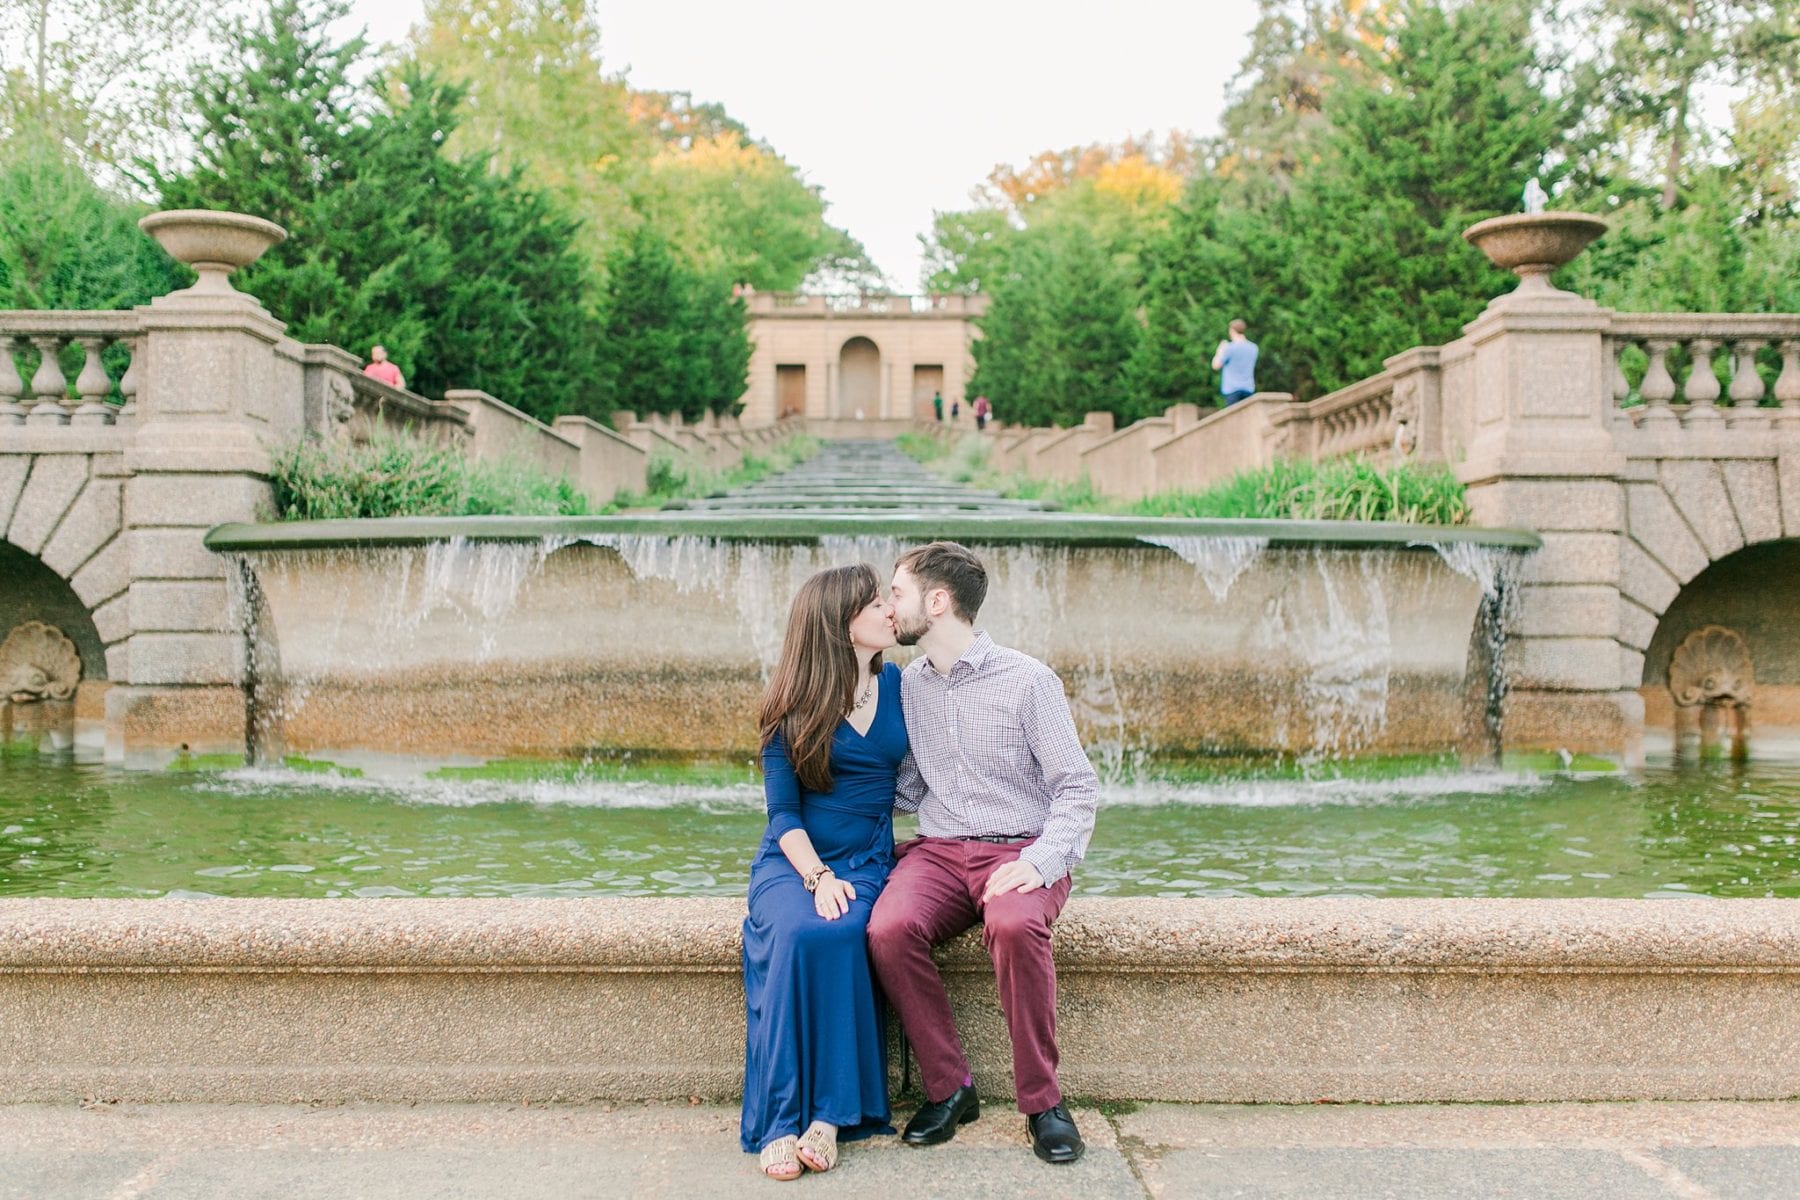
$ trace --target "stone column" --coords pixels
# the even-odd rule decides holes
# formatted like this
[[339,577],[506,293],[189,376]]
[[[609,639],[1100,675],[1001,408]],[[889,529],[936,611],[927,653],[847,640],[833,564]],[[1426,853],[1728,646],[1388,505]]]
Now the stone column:
[[[145,377],[138,392],[138,418],[125,449],[124,531],[130,564],[127,684],[108,693],[109,753],[133,765],[157,765],[182,749],[195,753],[242,753],[246,745],[244,622],[233,601],[232,563],[203,546],[206,530],[224,522],[252,522],[272,519],[271,448],[301,433],[305,404],[299,348],[255,299],[229,288],[217,260],[239,267],[255,258],[202,253],[162,238],[170,251],[201,267],[201,283],[138,308],[144,334]],[[184,214],[156,214],[148,222]]]
[[1614,402],[1605,339],[1612,314],[1583,298],[1543,286],[1524,288],[1496,300],[1464,330],[1475,355],[1469,393],[1443,397],[1443,405],[1471,404],[1469,451],[1455,471],[1466,487],[1476,525],[1535,529],[1545,545],[1525,566],[1511,612],[1506,662],[1510,689],[1503,740],[1513,748],[1556,748],[1612,754],[1632,763],[1641,758],[1643,708],[1635,677],[1627,677],[1628,648],[1619,641],[1619,589],[1626,461],[1610,430]]

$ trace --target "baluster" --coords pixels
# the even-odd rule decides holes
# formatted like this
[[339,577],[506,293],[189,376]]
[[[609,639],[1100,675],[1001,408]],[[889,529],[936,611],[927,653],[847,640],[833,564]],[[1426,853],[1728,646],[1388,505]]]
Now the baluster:
[[1716,339],[1694,338],[1690,344],[1692,363],[1683,391],[1683,396],[1690,406],[1683,424],[1691,424],[1697,420],[1703,422],[1722,419],[1716,405],[1722,391],[1712,365],[1713,355],[1719,344]]
[[1622,367],[1622,354],[1631,343],[1629,339],[1611,337],[1608,341],[1609,348],[1608,352],[1611,369],[1611,384],[1615,407],[1623,407],[1630,394],[1630,385]]
[[102,363],[102,352],[109,339],[96,336],[83,336],[76,339],[84,349],[85,361],[74,386],[82,401],[71,417],[71,424],[78,426],[103,426],[113,423],[113,409],[105,400],[113,385]]
[[1774,397],[1781,406],[1780,422],[1787,426],[1800,426],[1800,341],[1783,340],[1778,347],[1782,360],[1782,369],[1775,382],[1773,391]]
[[31,382],[31,390],[36,401],[27,418],[28,425],[67,425],[70,415],[62,400],[66,399],[67,382],[57,358],[69,339],[56,335],[33,337],[29,340],[40,350],[40,360]]
[[1644,403],[1644,412],[1640,421],[1640,427],[1665,428],[1678,424],[1678,419],[1669,406],[1676,393],[1676,385],[1667,367],[1666,356],[1675,344],[1671,339],[1647,339],[1645,345],[1649,360],[1647,369],[1638,391]]
[[1766,390],[1757,367],[1756,354],[1767,342],[1757,339],[1742,339],[1731,344],[1729,350],[1732,355],[1733,369],[1728,393],[1732,403],[1732,413],[1728,421],[1730,427],[1753,423],[1761,423],[1767,415],[1757,411]]
[[19,401],[24,392],[24,382],[19,374],[14,357],[19,341],[13,335],[0,335],[0,426],[24,425],[28,411]]
[[143,338],[125,339],[124,344],[130,356],[127,368],[118,385],[123,402],[116,417],[119,422],[134,421],[137,415],[137,396],[142,375],[140,368]]

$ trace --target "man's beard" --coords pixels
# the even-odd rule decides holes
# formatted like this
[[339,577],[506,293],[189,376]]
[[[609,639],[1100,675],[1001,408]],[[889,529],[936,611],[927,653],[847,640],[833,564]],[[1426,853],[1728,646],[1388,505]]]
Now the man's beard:
[[897,644],[904,646],[914,646],[933,627],[929,617],[922,614],[905,618],[896,613],[895,620],[895,632]]

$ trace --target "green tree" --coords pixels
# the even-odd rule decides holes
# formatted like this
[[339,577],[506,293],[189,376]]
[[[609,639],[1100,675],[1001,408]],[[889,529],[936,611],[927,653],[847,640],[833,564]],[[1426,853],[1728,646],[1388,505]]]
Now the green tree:
[[604,384],[588,411],[599,419],[621,409],[639,414],[668,413],[695,420],[708,411],[729,412],[740,399],[746,386],[750,347],[745,327],[745,306],[722,277],[702,275],[686,265],[662,235],[644,223],[621,239],[609,264],[601,310],[605,355]]
[[1768,94],[1785,97],[1800,78],[1800,4],[1793,0],[1595,0],[1582,14],[1609,38],[1606,51],[1587,73],[1584,100],[1606,115],[1617,137],[1647,136],[1661,179],[1661,206],[1672,209],[1685,185],[1696,142],[1704,142],[1710,132],[1700,120],[1695,98],[1710,88],[1751,85]]
[[103,171],[110,185],[123,181],[117,171],[141,157],[167,163],[180,154],[179,122],[170,118],[185,107],[187,80],[214,48],[205,33],[211,20],[240,6],[241,0],[211,3],[194,0],[0,0],[0,141],[37,135],[62,144],[88,172]]
[[1129,420],[1142,414],[1125,391],[1126,368],[1135,353],[1140,331],[1134,317],[1133,277],[1089,229],[1076,222],[1026,230],[1009,249],[1004,270],[988,291],[992,304],[981,324],[984,336],[973,345],[976,367],[968,391],[987,394],[1011,422],[1064,425],[1077,423],[1087,411],[1112,411]]
[[387,344],[417,390],[436,393],[451,385],[485,389],[532,413],[549,413],[598,384],[590,277],[569,245],[578,227],[511,171],[495,171],[484,156],[453,160],[444,153],[445,139],[454,133],[462,92],[412,68],[361,93],[350,80],[365,52],[360,38],[333,45],[325,28],[345,10],[336,0],[277,0],[256,24],[233,27],[227,66],[208,71],[199,88],[195,164],[182,176],[157,176],[165,206],[223,208],[269,216],[288,227],[290,238],[243,272],[243,286],[289,323],[293,337],[360,348],[376,340]]
[[138,305],[185,284],[184,270],[136,228],[136,222],[148,209],[108,193],[94,182],[69,150],[59,141],[42,133],[14,136],[0,153],[0,309],[117,309]]
[[617,237],[643,219],[635,203],[648,184],[650,164],[661,146],[655,131],[640,118],[634,96],[624,80],[603,70],[599,30],[584,0],[427,0],[422,24],[415,28],[409,53],[417,64],[464,88],[468,103],[447,143],[451,156],[483,155],[493,171],[521,170],[526,181],[553,194],[561,208],[581,221],[577,247],[595,268],[602,267]]
[[652,222],[695,267],[762,290],[795,290],[817,269],[832,264],[866,263],[866,253],[849,235],[825,222],[825,204],[818,189],[805,183],[792,166],[766,148],[729,129],[668,144],[652,163],[654,190],[647,200]]

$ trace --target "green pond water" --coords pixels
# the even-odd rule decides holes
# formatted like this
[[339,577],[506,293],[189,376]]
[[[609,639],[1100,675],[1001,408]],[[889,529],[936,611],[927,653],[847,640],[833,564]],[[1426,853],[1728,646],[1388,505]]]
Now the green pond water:
[[[267,897],[741,895],[762,826],[760,789],[743,767],[561,773],[545,779],[505,769],[386,781],[286,769],[144,773],[19,755],[0,759],[0,895],[84,897]],[[1179,772],[1178,777],[1107,783],[1090,855],[1077,876],[1079,893],[1140,896],[1800,897],[1800,762],[1660,766],[1627,775],[1434,770],[1382,779],[1383,772]]]

